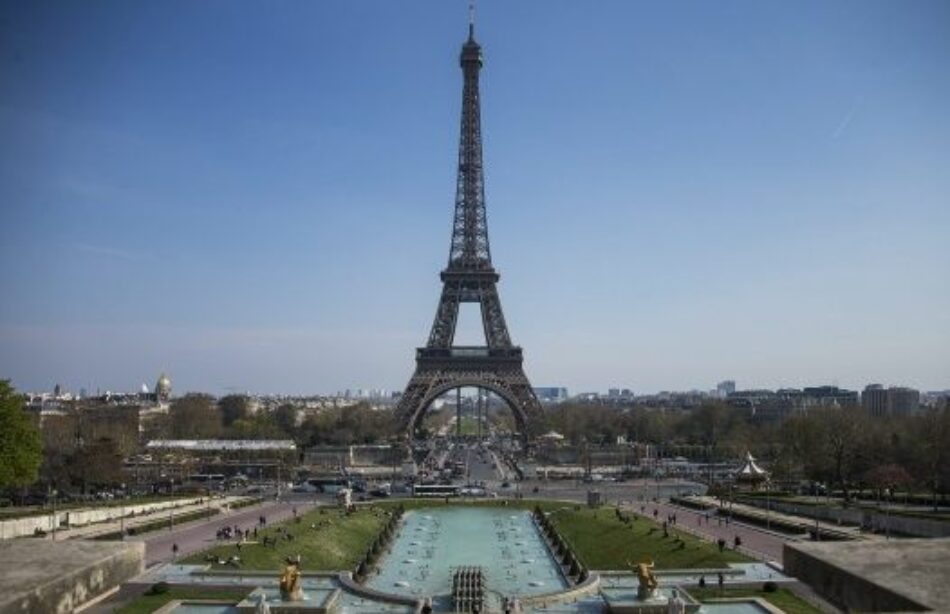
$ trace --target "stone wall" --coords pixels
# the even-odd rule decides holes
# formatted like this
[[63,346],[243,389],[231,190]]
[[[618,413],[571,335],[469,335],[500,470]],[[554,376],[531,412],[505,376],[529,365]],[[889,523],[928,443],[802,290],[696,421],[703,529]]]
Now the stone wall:
[[867,542],[786,543],[783,548],[783,571],[805,583],[826,599],[847,611],[869,611],[873,612],[943,610],[950,595],[946,580],[950,571],[950,541],[943,539],[904,539],[898,540]]
[[60,511],[52,513],[0,521],[0,540],[34,535],[37,529],[49,533],[56,527],[77,527],[121,518],[122,516],[129,517],[201,503],[202,498],[187,498],[167,501],[125,506],[118,505],[105,507]]
[[897,534],[916,537],[950,537],[950,518],[946,521],[882,513],[878,511],[858,507],[842,508],[827,506],[813,506],[772,499],[768,502],[760,497],[744,497],[736,500],[742,503],[764,509],[768,507],[777,512],[813,518],[817,514],[820,520],[869,528],[881,533],[888,531]]
[[95,542],[74,540],[61,542],[34,540],[15,540],[0,544],[0,614],[14,613],[25,614],[67,614],[87,602],[142,573],[144,569],[145,544],[141,542]]

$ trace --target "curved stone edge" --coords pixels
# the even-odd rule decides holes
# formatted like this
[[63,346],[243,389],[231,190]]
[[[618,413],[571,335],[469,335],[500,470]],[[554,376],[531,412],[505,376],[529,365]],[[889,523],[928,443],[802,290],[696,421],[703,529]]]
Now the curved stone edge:
[[352,578],[352,572],[347,571],[338,573],[337,578],[343,588],[348,592],[376,601],[401,605],[405,605],[420,609],[422,605],[422,599],[414,597],[385,592],[374,589],[359,584]]
[[527,596],[523,596],[518,598],[522,605],[527,605],[531,606],[540,605],[545,605],[554,602],[562,602],[579,598],[593,593],[599,591],[600,587],[600,575],[595,573],[590,573],[587,579],[582,583],[562,591]]

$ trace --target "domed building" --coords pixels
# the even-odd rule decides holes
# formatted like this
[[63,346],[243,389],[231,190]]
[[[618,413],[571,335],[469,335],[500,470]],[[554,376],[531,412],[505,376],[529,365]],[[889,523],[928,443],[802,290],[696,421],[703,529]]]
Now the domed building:
[[156,400],[161,403],[163,402],[167,402],[170,398],[172,390],[172,386],[171,381],[165,373],[163,372],[160,376],[156,384],[155,389]]

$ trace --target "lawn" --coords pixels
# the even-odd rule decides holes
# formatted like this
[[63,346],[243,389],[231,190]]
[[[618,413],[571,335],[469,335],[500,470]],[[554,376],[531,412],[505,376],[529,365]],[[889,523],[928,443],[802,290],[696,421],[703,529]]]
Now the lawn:
[[171,586],[167,592],[161,594],[143,595],[119,609],[115,614],[150,614],[171,601],[183,599],[219,600],[237,603],[250,593],[251,588],[215,588],[196,586]]
[[653,559],[657,569],[722,568],[733,562],[747,562],[751,559],[730,549],[720,553],[716,545],[671,528],[668,537],[664,538],[661,526],[650,520],[630,514],[633,519],[629,525],[617,520],[614,507],[588,508],[563,507],[550,515],[561,534],[572,547],[581,561],[590,570],[607,570],[630,569],[626,561],[639,562],[645,559]]
[[716,588],[708,587],[704,589],[694,588],[686,588],[690,595],[702,602],[719,598],[760,597],[788,614],[820,614],[821,610],[816,608],[796,595],[788,589],[780,588],[773,592],[768,592],[755,588],[728,588],[721,592]]
[[[528,510],[538,504],[551,515],[563,537],[571,544],[583,564],[589,569],[628,569],[627,560],[637,562],[652,557],[658,569],[725,568],[729,562],[746,562],[751,559],[731,550],[720,553],[715,545],[671,528],[669,538],[664,538],[661,526],[648,519],[636,516],[629,526],[617,520],[614,507],[588,508],[558,501],[504,500],[485,499],[465,502],[453,498],[448,505],[506,506]],[[358,511],[346,517],[336,508],[318,508],[302,516],[299,522],[287,522],[258,532],[257,543],[243,545],[240,552],[232,542],[188,556],[182,563],[204,564],[208,555],[224,560],[236,554],[242,561],[241,569],[279,570],[288,556],[301,555],[303,570],[318,571],[352,569],[373,543],[385,520],[384,511],[400,504],[407,509],[444,506],[442,499],[385,500],[358,507]],[[276,549],[260,544],[264,536],[279,537],[276,526],[286,527],[294,536],[294,541],[279,539]],[[211,566],[216,569],[235,569],[215,562]]]
[[[185,563],[204,564],[208,555],[224,560],[236,554],[242,560],[241,569],[267,570],[276,571],[281,569],[287,556],[301,555],[303,571],[318,571],[352,569],[369,548],[381,529],[386,517],[382,506],[360,506],[357,511],[347,516],[336,508],[320,507],[299,517],[299,522],[290,521],[259,530],[255,543],[243,544],[240,549],[232,542],[194,554],[181,561]],[[278,525],[295,537],[292,541],[285,539],[277,530]],[[265,536],[278,540],[276,547],[262,545]],[[215,562],[212,569],[235,569]]]

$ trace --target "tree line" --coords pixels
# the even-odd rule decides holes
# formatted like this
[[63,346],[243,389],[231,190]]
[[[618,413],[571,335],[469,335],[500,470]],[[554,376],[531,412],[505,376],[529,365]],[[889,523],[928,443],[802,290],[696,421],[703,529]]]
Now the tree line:
[[853,489],[926,491],[934,494],[950,492],[950,408],[926,408],[907,416],[871,417],[860,407],[814,407],[777,422],[757,422],[747,409],[736,408],[720,403],[708,403],[692,410],[663,411],[639,407],[624,410],[598,405],[567,403],[548,408],[546,415],[547,426],[561,433],[573,445],[613,445],[621,436],[630,442],[658,446],[661,453],[681,455],[695,461],[738,461],[748,450],[767,465],[777,481],[807,480],[831,485],[849,498]]

